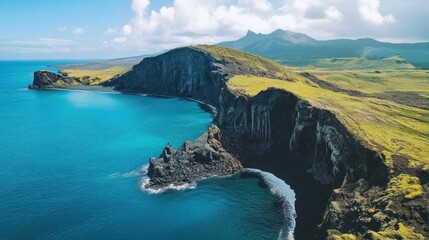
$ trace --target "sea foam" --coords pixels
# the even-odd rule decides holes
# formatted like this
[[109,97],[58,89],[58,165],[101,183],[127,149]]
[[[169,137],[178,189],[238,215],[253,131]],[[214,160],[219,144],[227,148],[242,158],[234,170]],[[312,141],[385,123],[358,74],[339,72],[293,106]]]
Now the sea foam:
[[171,184],[165,187],[157,189],[154,189],[146,187],[149,183],[150,179],[147,174],[148,172],[149,164],[145,164],[141,169],[144,173],[141,175],[145,176],[142,178],[140,187],[142,191],[146,192],[150,194],[157,194],[162,193],[168,190],[179,191],[190,189],[195,189],[197,185],[194,181],[194,183],[187,183],[179,185],[175,185]]
[[282,180],[277,177],[273,174],[256,169],[247,168],[243,170],[242,169],[241,174],[257,177],[262,180],[268,187],[273,195],[278,196],[282,204],[283,215],[284,217],[284,222],[283,227],[279,233],[278,240],[294,239],[293,235],[296,223],[296,212],[295,207],[296,196],[293,190]]

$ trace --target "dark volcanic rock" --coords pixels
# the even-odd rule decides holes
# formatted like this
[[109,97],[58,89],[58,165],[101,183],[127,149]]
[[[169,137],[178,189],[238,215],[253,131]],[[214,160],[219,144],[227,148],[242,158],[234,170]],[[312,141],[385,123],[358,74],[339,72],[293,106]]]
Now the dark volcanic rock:
[[219,129],[215,126],[211,126],[203,135],[193,142],[188,141],[181,147],[177,150],[173,149],[170,145],[166,146],[159,159],[151,158],[148,173],[150,181],[144,188],[158,189],[172,185],[180,185],[192,182],[209,177],[230,175],[242,169],[241,163],[224,149],[220,142],[221,137]]
[[53,87],[53,84],[60,80],[64,80],[64,76],[63,78],[62,76],[49,71],[36,71],[34,74],[33,84],[29,85],[30,90],[31,89],[41,89]]
[[129,72],[116,79],[112,80],[108,85],[114,86],[116,90],[135,92],[141,92],[149,94],[188,97],[203,101],[206,103],[216,106],[218,102],[217,100],[220,94],[220,90],[225,86],[226,76],[228,75],[227,70],[222,67],[222,65],[216,64],[216,60],[210,55],[192,48],[179,48],[155,57],[146,58]]
[[37,89],[58,88],[63,88],[69,86],[75,81],[77,81],[77,79],[64,76],[48,71],[36,71],[34,74],[33,83],[28,87],[31,89]]

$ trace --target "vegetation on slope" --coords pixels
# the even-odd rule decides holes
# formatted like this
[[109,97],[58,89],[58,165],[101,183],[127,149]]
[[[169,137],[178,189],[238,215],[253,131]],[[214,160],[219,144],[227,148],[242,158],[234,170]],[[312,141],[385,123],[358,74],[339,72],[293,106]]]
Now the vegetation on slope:
[[98,85],[103,83],[115,77],[117,77],[121,75],[130,70],[130,68],[117,66],[118,67],[114,67],[103,69],[94,70],[86,69],[62,69],[61,72],[68,77],[71,77],[78,78],[81,83],[87,85]]
[[286,71],[284,67],[277,63],[271,60],[258,56],[254,55],[241,51],[230,48],[217,46],[207,45],[198,45],[191,48],[193,48],[210,54],[217,60],[225,64],[230,68],[240,70],[240,68],[248,68],[254,70],[254,75],[263,76],[271,76],[274,78],[289,80],[293,80],[297,77],[296,73],[290,71]]
[[346,69],[358,70],[367,69],[371,69],[375,70],[380,69],[384,70],[403,69],[414,69],[416,68],[412,65],[405,59],[398,55],[395,55],[390,57],[382,59],[368,59],[363,57],[343,58],[333,58],[311,59],[276,59],[276,61],[283,65],[287,66],[296,67],[303,67],[320,68],[333,70]]

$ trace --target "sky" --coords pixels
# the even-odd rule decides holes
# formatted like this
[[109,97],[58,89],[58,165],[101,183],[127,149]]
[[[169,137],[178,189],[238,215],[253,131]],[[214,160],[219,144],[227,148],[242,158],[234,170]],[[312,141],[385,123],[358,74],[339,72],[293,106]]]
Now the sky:
[[266,34],[278,29],[300,32],[321,40],[343,38],[353,39],[370,37],[381,41],[400,42],[429,42],[429,0],[89,0],[0,0],[0,59],[101,59],[134,56],[158,52],[168,49],[195,44],[213,44],[224,41],[237,39],[245,35],[248,30]]

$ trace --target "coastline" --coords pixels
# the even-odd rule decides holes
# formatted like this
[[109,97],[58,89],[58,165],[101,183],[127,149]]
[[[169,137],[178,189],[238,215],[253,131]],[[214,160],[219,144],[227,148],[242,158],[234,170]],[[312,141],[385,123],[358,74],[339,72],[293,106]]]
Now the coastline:
[[115,90],[115,87],[109,87],[98,85],[78,85],[62,88],[51,88],[41,89],[44,90],[65,91],[69,91],[92,92],[106,93],[115,94],[122,94],[137,95],[150,97],[157,98],[173,98],[185,100],[195,102],[199,104],[202,109],[213,115],[213,120],[217,116],[218,112],[216,107],[202,101],[195,99],[187,97],[170,96],[166,95],[153,94],[149,94],[136,92]]

